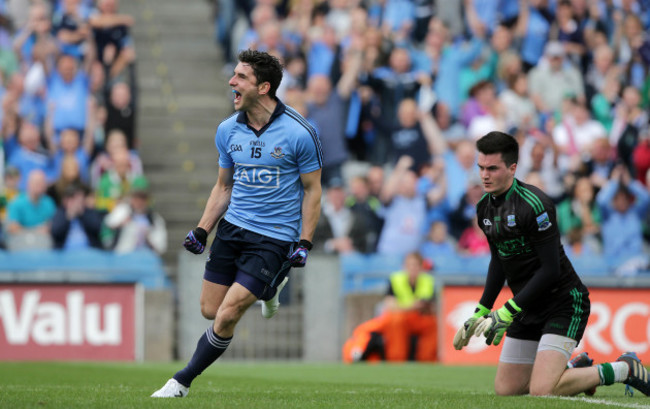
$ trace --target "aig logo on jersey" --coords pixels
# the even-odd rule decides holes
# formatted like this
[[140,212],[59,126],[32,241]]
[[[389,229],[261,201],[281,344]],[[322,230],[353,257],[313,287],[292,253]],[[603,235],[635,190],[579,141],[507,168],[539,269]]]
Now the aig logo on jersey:
[[234,179],[236,182],[249,187],[275,189],[279,188],[279,179],[280,169],[276,166],[256,165],[242,164],[238,163],[236,169],[237,169],[234,175]]
[[545,213],[540,214],[536,219],[538,226],[538,231],[544,231],[551,227],[552,223],[551,223],[548,215],[547,212],[543,212]]

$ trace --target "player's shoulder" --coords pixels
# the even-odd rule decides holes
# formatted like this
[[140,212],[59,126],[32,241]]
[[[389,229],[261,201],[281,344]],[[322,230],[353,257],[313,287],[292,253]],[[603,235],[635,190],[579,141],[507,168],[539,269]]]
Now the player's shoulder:
[[477,203],[477,206],[485,206],[488,204],[489,200],[489,193],[484,193]]
[[552,207],[553,203],[547,195],[539,188],[533,185],[525,183],[515,179],[513,183],[512,194],[521,202],[530,207],[533,213],[540,214]]
[[231,129],[237,123],[237,119],[240,113],[240,112],[236,111],[229,116],[224,119],[218,124],[217,128],[219,131],[224,130]]
[[317,133],[314,127],[299,113],[293,108],[287,105],[286,104],[282,117],[287,125],[292,131],[298,133],[296,134],[312,137],[316,137]]

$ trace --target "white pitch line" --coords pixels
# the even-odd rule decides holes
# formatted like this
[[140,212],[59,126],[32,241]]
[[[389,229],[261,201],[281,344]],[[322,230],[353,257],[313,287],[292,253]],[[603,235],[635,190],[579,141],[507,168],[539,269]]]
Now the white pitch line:
[[574,401],[583,402],[602,405],[607,406],[611,406],[627,408],[634,409],[650,409],[650,405],[645,405],[633,403],[624,403],[609,401],[601,399],[582,397],[553,396],[541,396],[540,398],[554,399]]

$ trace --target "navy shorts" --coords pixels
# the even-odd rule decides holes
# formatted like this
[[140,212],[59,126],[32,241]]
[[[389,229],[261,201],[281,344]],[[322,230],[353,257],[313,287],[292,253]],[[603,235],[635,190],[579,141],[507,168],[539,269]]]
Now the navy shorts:
[[293,250],[294,243],[271,238],[242,228],[222,219],[217,228],[216,236],[212,244],[205,267],[204,280],[214,283],[229,286],[237,282],[246,288],[259,299],[270,299],[275,293],[274,289],[284,278],[288,274],[290,267],[288,258]]

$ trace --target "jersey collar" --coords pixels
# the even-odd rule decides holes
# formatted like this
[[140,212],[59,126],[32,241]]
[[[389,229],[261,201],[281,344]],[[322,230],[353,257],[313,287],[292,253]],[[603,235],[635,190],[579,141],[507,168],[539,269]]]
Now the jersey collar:
[[503,203],[505,201],[509,199],[514,192],[520,182],[515,178],[514,177],[511,187],[504,193],[498,196],[491,195],[492,200],[497,204]]
[[245,125],[255,133],[259,137],[270,125],[274,120],[285,112],[286,106],[275,96],[275,101],[277,102],[276,106],[267,124],[262,127],[259,131],[249,126],[248,127],[246,112],[244,111],[240,111],[237,117],[236,121]]

